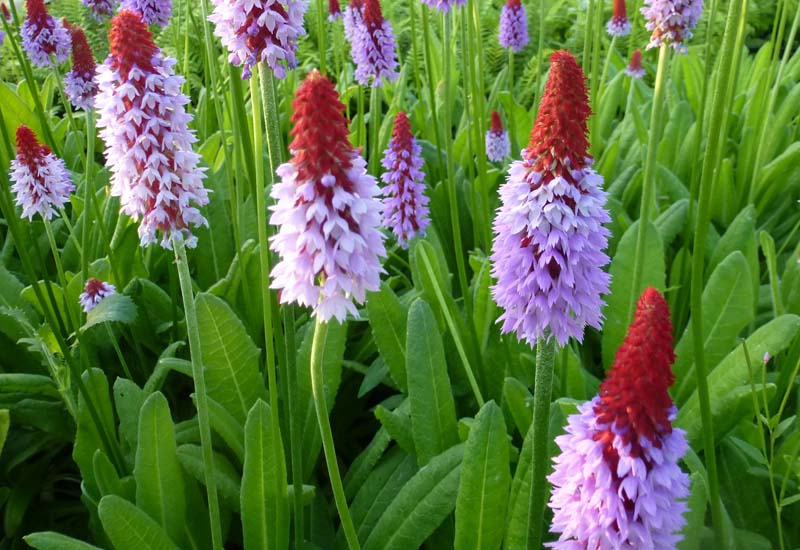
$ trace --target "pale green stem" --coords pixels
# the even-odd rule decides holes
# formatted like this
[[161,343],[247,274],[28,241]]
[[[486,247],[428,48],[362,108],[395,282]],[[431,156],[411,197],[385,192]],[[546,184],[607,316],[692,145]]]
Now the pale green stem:
[[378,86],[372,86],[370,93],[369,130],[369,149],[368,170],[370,174],[376,174],[378,164],[379,138],[379,121],[381,117],[381,91],[382,87]]
[[318,49],[319,55],[319,69],[322,74],[326,74],[326,57],[327,53],[325,43],[325,26],[324,22],[325,18],[325,10],[323,4],[323,0],[316,0],[317,18]]
[[537,49],[536,82],[535,94],[537,109],[542,97],[541,81],[543,64],[544,46],[545,19],[546,15],[546,8],[545,0],[539,0],[539,9],[540,7],[539,20],[538,43]]
[[133,377],[129,369],[126,361],[122,353],[121,349],[108,321],[104,322],[104,323],[109,339],[111,342],[121,366],[125,374],[129,380],[133,381]]
[[44,218],[44,226],[56,267],[62,290],[62,298],[68,323],[70,324],[70,330],[77,330],[78,326],[78,322],[74,316],[74,308],[71,307],[67,299],[67,288],[68,282],[64,271],[59,252],[49,219]]

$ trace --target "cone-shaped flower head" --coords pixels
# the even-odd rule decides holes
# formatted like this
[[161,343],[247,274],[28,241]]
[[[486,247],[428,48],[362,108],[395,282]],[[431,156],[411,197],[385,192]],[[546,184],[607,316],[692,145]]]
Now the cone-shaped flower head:
[[607,24],[607,33],[613,37],[621,37],[629,35],[631,31],[631,26],[628,19],[625,0],[613,0],[613,10],[612,17]]
[[272,186],[271,194],[277,201],[269,222],[278,228],[278,233],[272,239],[271,248],[279,254],[280,260],[272,271],[272,288],[280,289],[280,302],[309,306],[324,322],[334,318],[343,321],[348,312],[358,315],[354,302],[363,303],[367,292],[378,290],[382,270],[379,258],[385,256],[384,235],[379,229],[381,218],[381,203],[377,197],[380,192],[375,178],[367,174],[365,161],[349,142],[347,122],[343,115],[344,108],[332,83],[314,69],[299,87],[293,102],[291,160],[278,168],[277,173],[283,180]]
[[683,53],[687,52],[686,42],[692,37],[692,33],[702,13],[703,7],[703,0],[645,0],[645,6],[640,10],[647,21],[646,28],[652,32],[647,49],[659,47],[662,43],[671,45],[676,52]]
[[394,233],[401,247],[406,248],[409,240],[416,236],[423,236],[429,223],[428,197],[424,196],[424,186],[423,182],[425,175],[421,170],[423,163],[421,148],[412,134],[406,112],[400,111],[395,118],[392,138],[382,160],[382,164],[387,171],[382,176],[382,180],[387,184],[384,190],[384,225]]
[[329,18],[328,16],[329,21],[334,21],[334,20],[343,16],[339,0],[329,0],[328,4],[329,8]]
[[116,8],[117,0],[82,0],[83,4],[90,9],[92,16],[97,20],[102,20],[111,16]]
[[524,49],[527,45],[529,40],[526,11],[520,0],[508,0],[502,9],[499,26],[499,42],[501,46],[514,52],[518,52]]
[[79,299],[80,304],[84,312],[88,314],[91,311],[105,298],[116,293],[116,289],[114,285],[95,278],[89,278],[84,287],[84,292],[80,294]]
[[214,9],[209,18],[215,25],[215,32],[229,52],[228,61],[237,66],[243,66],[242,78],[250,78],[252,67],[261,62],[266,62],[278,79],[285,78],[286,68],[293,68],[297,65],[296,54],[299,37],[305,35],[303,20],[307,4],[304,0],[213,0]]
[[15,201],[22,209],[22,216],[30,220],[37,213],[49,221],[56,213],[56,209],[62,208],[69,200],[69,195],[75,189],[69,177],[64,161],[56,157],[47,146],[38,142],[33,132],[26,125],[20,125],[16,132],[17,156],[11,163],[10,179],[13,183],[11,188],[15,196]]
[[138,13],[147,25],[155,24],[165,28],[168,24],[172,11],[172,0],[122,0],[121,9],[131,10]]
[[93,108],[94,96],[97,91],[97,85],[94,79],[96,68],[96,63],[83,30],[76,26],[70,25],[64,19],[64,25],[70,31],[72,47],[72,69],[64,76],[65,92],[71,103],[76,108],[88,110]]
[[362,85],[368,85],[371,78],[373,87],[381,86],[383,77],[392,83],[398,76],[397,68],[396,45],[390,22],[385,20],[381,11],[379,0],[364,0],[363,21],[360,30],[352,32],[352,50],[353,59],[356,64],[355,79]]
[[495,235],[492,252],[492,273],[498,283],[492,288],[496,302],[504,311],[500,318],[503,332],[514,332],[532,346],[548,329],[562,346],[572,336],[581,341],[586,324],[600,329],[602,321],[602,294],[608,293],[609,277],[601,268],[610,261],[605,252],[609,231],[602,225],[610,220],[605,207],[606,194],[601,188],[603,180],[591,167],[592,159],[588,156],[587,119],[590,113],[584,75],[571,53],[557,50],[551,57],[551,70],[528,147],[523,152],[523,159],[511,164],[506,182],[500,188],[501,205],[494,220]]
[[355,60],[354,50],[356,34],[362,31],[364,0],[350,0],[343,13],[343,23],[345,36],[347,40],[351,45],[351,54]]
[[204,169],[198,167],[199,156],[193,151],[192,144],[197,140],[187,124],[193,119],[183,108],[190,100],[179,91],[185,79],[174,74],[175,58],[165,58],[153,42],[150,34],[140,15],[128,10],[121,10],[112,20],[110,35],[110,55],[97,71],[99,91],[94,101],[99,114],[98,127],[102,128],[100,134],[106,144],[105,155],[111,170],[111,194],[120,197],[121,209],[135,220],[141,219],[139,234],[143,247],[155,242],[160,232],[162,247],[171,248],[170,237],[177,232],[182,233],[189,248],[197,244],[190,228],[208,224],[197,208],[208,203],[207,190],[203,187]]
[[654,288],[648,288],[640,298],[634,320],[622,345],[618,350],[611,373],[601,385],[599,396],[577,408],[579,412],[569,416],[565,434],[555,439],[562,453],[554,458],[555,469],[548,479],[554,485],[549,505],[555,513],[550,531],[561,534],[559,540],[550,546],[558,549],[589,548],[603,550],[626,548],[672,550],[681,537],[678,533],[683,526],[689,480],[678,464],[688,447],[684,431],[670,427],[677,411],[667,391],[674,379],[671,369],[674,357],[668,307],[663,297]]
[[447,13],[451,8],[465,5],[466,0],[421,0],[423,4],[433,8],[437,9],[442,12]]
[[21,32],[23,47],[28,54],[32,63],[39,67],[53,66],[53,57],[56,63],[61,63],[68,58],[70,51],[70,39],[68,31],[63,27],[62,23],[54,18],[48,13],[43,0],[26,0],[27,14]]
[[491,116],[491,125],[485,136],[485,146],[487,158],[493,162],[500,162],[510,155],[510,142],[508,134],[503,127],[499,113],[493,109]]
[[628,66],[625,70],[625,74],[632,77],[638,79],[643,78],[646,72],[642,65],[642,55],[641,50],[638,48],[632,53],[630,62]]

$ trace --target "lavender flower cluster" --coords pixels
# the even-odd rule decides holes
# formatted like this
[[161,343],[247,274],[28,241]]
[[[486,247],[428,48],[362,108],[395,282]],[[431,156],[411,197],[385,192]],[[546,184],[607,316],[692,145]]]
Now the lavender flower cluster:
[[146,24],[154,24],[163,27],[167,27],[172,11],[172,0],[122,0],[121,9],[127,9],[139,13]]
[[652,32],[651,38],[647,48],[656,48],[664,44],[671,45],[676,52],[683,53],[687,52],[686,42],[692,37],[692,33],[702,13],[703,5],[703,0],[645,0],[645,7],[641,8],[641,12],[647,21],[646,28]]
[[501,46],[514,52],[520,52],[527,46],[529,39],[527,24],[527,17],[525,7],[521,4],[520,0],[510,0],[502,7],[499,29],[499,42]]

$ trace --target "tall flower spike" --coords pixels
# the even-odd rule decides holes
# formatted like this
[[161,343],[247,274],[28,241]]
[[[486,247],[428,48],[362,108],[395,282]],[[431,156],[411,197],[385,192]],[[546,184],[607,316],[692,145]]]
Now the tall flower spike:
[[456,7],[463,6],[466,4],[466,0],[421,0],[423,4],[436,9],[442,12],[447,13],[451,8]]
[[664,44],[671,45],[676,52],[683,53],[687,52],[686,42],[692,37],[692,33],[702,13],[703,7],[703,0],[645,0],[645,7],[641,8],[641,12],[647,21],[646,29],[653,32],[646,48],[657,48]]
[[252,67],[261,62],[266,62],[277,79],[284,79],[287,68],[293,68],[297,65],[296,54],[299,37],[305,35],[303,20],[307,4],[304,0],[213,0],[214,9],[208,20],[216,24],[214,34],[219,37],[229,52],[228,61],[237,66],[243,66],[242,78],[251,77]]
[[281,258],[272,271],[272,288],[280,289],[280,302],[310,306],[323,322],[334,318],[343,321],[348,313],[358,316],[355,303],[364,303],[366,292],[378,290],[382,271],[379,258],[385,256],[384,235],[379,229],[381,217],[381,203],[376,197],[380,194],[375,178],[366,173],[366,162],[349,142],[347,122],[343,114],[344,108],[332,83],[314,69],[298,89],[293,104],[292,159],[276,169],[281,181],[273,185],[271,194],[277,201],[269,222],[278,228],[278,233],[272,238],[271,247]]
[[80,304],[84,312],[88,314],[91,311],[105,298],[116,293],[116,289],[114,285],[95,278],[89,278],[86,283],[84,288],[84,292],[80,294],[79,299]]
[[610,277],[601,268],[610,261],[605,252],[609,231],[602,225],[610,220],[605,205],[602,177],[591,168],[592,160],[588,155],[587,120],[590,113],[584,75],[571,53],[558,51],[551,55],[551,70],[528,147],[523,152],[523,159],[510,165],[506,182],[500,188],[501,205],[494,220],[495,236],[492,249],[492,273],[497,282],[492,289],[495,300],[504,311],[500,318],[503,332],[514,332],[532,346],[548,329],[562,346],[571,336],[581,341],[586,324],[599,329],[602,323],[602,294],[608,293]]
[[423,163],[421,149],[411,132],[409,121],[405,112],[399,111],[395,119],[392,138],[382,160],[382,165],[387,171],[382,176],[382,180],[387,184],[384,190],[384,225],[394,233],[401,247],[406,248],[409,240],[416,236],[423,236],[429,223],[428,197],[424,195],[424,174],[421,170]]
[[638,47],[631,56],[630,62],[628,66],[625,70],[625,74],[633,78],[637,78],[638,79],[643,78],[646,72],[642,65],[642,55],[641,51]]
[[621,37],[629,35],[631,31],[631,26],[628,19],[625,0],[613,0],[613,10],[612,17],[607,24],[607,33],[613,37]]
[[99,21],[111,16],[116,8],[117,0],[82,0],[83,4],[90,9],[93,18]]
[[485,146],[487,158],[493,162],[500,162],[510,155],[510,142],[508,134],[503,127],[499,113],[493,109],[491,116],[491,125],[485,136]]
[[329,0],[328,4],[329,6],[329,18],[328,16],[329,21],[333,21],[338,18],[342,18],[342,13],[339,0]]
[[172,13],[172,0],[122,0],[121,9],[130,10],[139,13],[143,21],[148,25],[155,24],[162,27],[167,27]]
[[352,33],[352,49],[353,59],[356,64],[355,78],[360,84],[365,86],[369,84],[371,78],[373,87],[381,86],[383,77],[392,83],[398,76],[397,68],[396,45],[390,22],[384,19],[380,7],[379,0],[365,0],[363,12],[363,22],[360,29]]
[[33,64],[39,67],[46,67],[54,65],[53,58],[56,64],[64,61],[68,58],[70,51],[70,39],[69,34],[62,24],[49,14],[43,0],[26,0],[27,14],[21,32],[23,47],[28,54]]
[[94,79],[96,68],[96,63],[83,30],[76,26],[69,25],[65,18],[64,25],[70,31],[72,47],[72,69],[64,76],[65,93],[74,107],[86,110],[92,109],[94,104],[94,96],[97,91],[97,85]]
[[527,45],[529,40],[526,11],[520,0],[508,0],[502,9],[499,27],[499,42],[501,46],[514,52],[518,52],[524,49]]
[[138,233],[143,247],[157,241],[157,232],[161,237],[161,246],[171,248],[170,237],[177,232],[183,234],[187,246],[195,247],[197,239],[191,234],[191,227],[208,225],[198,208],[208,203],[207,190],[203,187],[204,169],[197,166],[200,157],[191,148],[196,139],[188,124],[193,118],[183,108],[190,100],[179,91],[185,79],[174,74],[175,59],[163,56],[139,14],[128,10],[121,10],[112,20],[110,35],[110,55],[97,71],[98,92],[95,101],[99,115],[98,126],[106,145],[105,156],[112,173],[110,194],[120,197],[121,209],[135,220],[141,219]]
[[16,132],[17,156],[11,163],[10,179],[13,183],[11,188],[15,196],[15,201],[22,209],[22,216],[31,220],[36,213],[49,221],[56,213],[56,209],[62,208],[69,200],[69,195],[75,189],[69,177],[64,161],[56,157],[47,146],[38,142],[33,132],[26,125],[20,125]]
[[344,11],[343,18],[344,33],[347,40],[351,45],[351,55],[355,60],[355,53],[356,35],[361,31],[363,22],[363,4],[364,0],[350,0]]
[[618,350],[610,375],[601,385],[599,395],[577,408],[579,413],[569,416],[565,434],[555,438],[562,453],[554,458],[555,469],[548,479],[554,485],[549,505],[555,513],[550,531],[561,534],[559,540],[550,545],[557,549],[590,548],[600,550],[631,548],[671,550],[681,538],[679,532],[684,524],[689,479],[677,464],[688,448],[684,431],[670,426],[677,412],[667,391],[674,379],[671,369],[674,357],[668,307],[663,297],[654,288],[647,288],[640,298],[634,320],[622,345]]

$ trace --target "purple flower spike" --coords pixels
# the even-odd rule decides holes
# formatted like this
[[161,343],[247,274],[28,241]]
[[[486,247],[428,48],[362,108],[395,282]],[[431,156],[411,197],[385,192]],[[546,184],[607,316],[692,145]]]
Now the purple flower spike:
[[271,248],[279,254],[280,260],[271,272],[272,288],[280,289],[280,303],[295,303],[313,308],[313,313],[325,321],[335,318],[342,322],[348,314],[358,315],[355,303],[364,303],[366,292],[378,290],[382,271],[380,259],[386,255],[383,243],[384,235],[379,229],[381,218],[381,202],[376,198],[380,193],[375,178],[366,173],[366,162],[349,142],[347,122],[343,115],[344,107],[332,83],[314,69],[298,89],[293,104],[292,159],[278,168],[277,173],[283,180],[272,186],[271,194],[277,201],[269,222],[278,228],[278,232],[271,240]]
[[106,145],[105,156],[112,173],[111,194],[119,197],[123,212],[141,222],[138,230],[141,246],[147,246],[158,241],[157,234],[161,236],[160,245],[170,249],[173,234],[182,233],[188,247],[196,246],[197,241],[190,228],[208,225],[198,208],[208,203],[208,191],[203,187],[204,169],[197,166],[201,157],[191,149],[196,138],[187,125],[193,118],[184,111],[189,99],[179,91],[185,79],[174,74],[175,59],[165,57],[156,45],[139,14],[128,10],[121,10],[112,20],[110,35],[110,55],[97,71],[99,91],[95,99],[101,136]]
[[[350,0],[343,13],[343,23],[345,36],[347,40],[351,45],[351,53],[352,53],[357,34],[360,32],[363,22],[363,0]],[[352,56],[355,60],[355,55]]]
[[520,0],[509,0],[502,8],[499,29],[499,42],[501,46],[514,52],[518,52],[524,49],[527,45],[529,40],[527,24],[527,18],[525,9]]
[[647,21],[646,29],[652,31],[651,39],[646,49],[661,47],[662,43],[671,45],[677,53],[687,53],[686,43],[692,36],[692,32],[702,14],[703,6],[703,0],[645,0],[646,7],[641,8],[641,12]]
[[165,28],[168,24],[172,11],[172,0],[122,0],[121,9],[131,10],[140,14],[144,22],[148,25],[155,24]]
[[436,9],[442,12],[447,13],[451,8],[456,7],[463,6],[466,4],[466,0],[421,0],[423,4]]
[[83,4],[90,9],[93,18],[99,21],[109,17],[113,15],[117,2],[116,0],[82,0]]
[[84,32],[78,27],[69,25],[65,19],[64,24],[68,29],[72,38],[72,58],[73,64],[72,69],[64,76],[65,92],[69,100],[76,109],[89,110],[93,108],[95,95],[98,87],[94,79],[96,64]]
[[371,78],[373,87],[381,86],[383,77],[392,82],[398,78],[395,38],[392,31],[391,24],[383,18],[380,7],[379,0],[365,0],[363,12],[363,23],[352,35],[352,49],[353,59],[356,63],[355,78],[361,85],[369,85]]
[[329,0],[328,4],[329,6],[329,13],[328,20],[332,22],[339,18],[343,16],[340,5],[339,0]]
[[622,345],[618,350],[610,375],[601,385],[599,396],[578,407],[578,413],[569,416],[565,434],[555,439],[562,453],[554,458],[555,469],[548,479],[554,485],[549,505],[555,511],[550,531],[560,534],[559,540],[549,545],[559,550],[586,548],[601,550],[630,549],[673,550],[682,537],[679,532],[685,523],[686,499],[689,493],[689,480],[678,464],[688,447],[684,432],[671,426],[677,411],[667,391],[674,379],[671,369],[674,357],[668,307],[663,297],[652,287],[645,290],[639,301],[634,320]]
[[412,134],[406,112],[400,111],[395,118],[393,136],[384,154],[382,164],[387,171],[381,177],[387,185],[384,189],[384,225],[394,233],[401,247],[407,248],[409,240],[416,236],[423,236],[429,223],[428,198],[424,194],[423,180],[426,175],[420,170],[422,166],[421,148]]
[[645,76],[646,72],[642,65],[642,55],[641,51],[638,47],[631,56],[631,59],[629,65],[624,72],[629,76],[636,79],[640,79]]
[[213,0],[214,10],[208,19],[215,24],[215,32],[229,52],[228,59],[232,64],[243,67],[242,77],[246,79],[251,76],[252,67],[264,61],[272,70],[276,78],[283,79],[286,74],[286,68],[292,69],[297,65],[296,54],[299,37],[305,35],[303,20],[307,4],[302,0]]
[[68,32],[59,21],[55,19],[48,13],[43,0],[26,0],[27,14],[21,32],[23,47],[28,54],[33,64],[39,67],[48,67],[54,64],[52,55],[55,59],[56,64],[63,62],[69,57],[71,41]]
[[84,292],[80,294],[79,301],[84,313],[88,313],[94,309],[103,299],[116,293],[116,289],[114,285],[95,278],[89,278],[86,283],[84,288]]
[[493,162],[500,162],[510,155],[510,142],[508,134],[504,129],[498,112],[494,109],[491,116],[491,128],[486,132],[485,142],[486,154],[488,159]]
[[586,324],[599,329],[602,323],[602,294],[607,294],[610,278],[601,268],[610,261],[605,252],[609,231],[602,225],[611,220],[605,208],[605,193],[602,189],[603,178],[591,168],[592,160],[588,155],[587,120],[590,113],[584,75],[572,55],[565,51],[556,51],[551,58],[551,71],[529,144],[521,160],[511,163],[506,181],[500,188],[501,205],[494,222],[495,236],[492,249],[492,274],[498,282],[492,288],[495,301],[504,311],[500,318],[503,333],[512,332],[532,345],[549,330],[561,346],[572,336],[581,341]]

